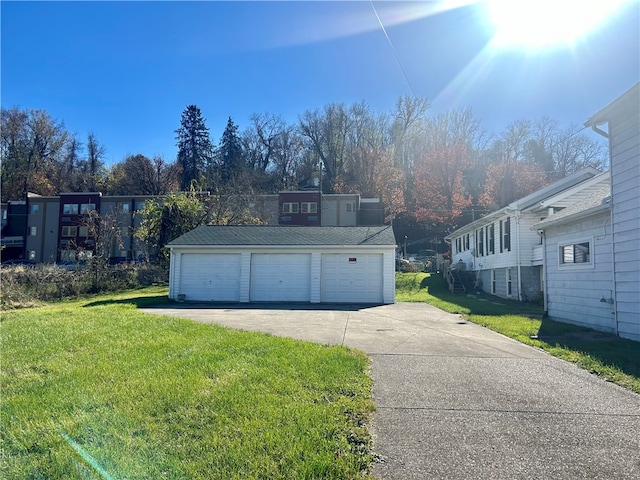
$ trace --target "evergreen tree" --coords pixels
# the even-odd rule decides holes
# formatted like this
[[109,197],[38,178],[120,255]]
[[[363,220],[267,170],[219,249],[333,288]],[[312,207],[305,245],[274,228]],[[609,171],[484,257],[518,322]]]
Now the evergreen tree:
[[188,105],[182,113],[180,128],[176,130],[176,137],[178,149],[177,162],[182,170],[181,190],[188,191],[192,185],[200,187],[204,176],[203,173],[210,163],[212,158],[213,148],[209,136],[209,131],[205,124],[205,121],[199,108],[195,105]]
[[237,178],[244,170],[244,155],[241,140],[236,132],[238,128],[233,121],[231,117],[229,117],[218,148],[218,159],[220,170],[221,182],[226,183],[233,178]]

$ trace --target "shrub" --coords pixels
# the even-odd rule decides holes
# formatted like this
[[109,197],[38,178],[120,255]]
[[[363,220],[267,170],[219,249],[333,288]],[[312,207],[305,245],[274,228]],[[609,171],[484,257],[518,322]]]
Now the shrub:
[[168,269],[151,264],[119,265],[110,266],[103,262],[90,262],[86,268],[79,270],[73,270],[69,271],[55,266],[42,264],[32,267],[17,266],[9,267],[2,267],[1,273],[2,281],[2,287],[0,291],[0,307],[5,308],[14,308],[35,306],[40,302],[44,302],[76,297],[83,294],[92,293],[117,291],[160,283],[166,283],[168,279]]

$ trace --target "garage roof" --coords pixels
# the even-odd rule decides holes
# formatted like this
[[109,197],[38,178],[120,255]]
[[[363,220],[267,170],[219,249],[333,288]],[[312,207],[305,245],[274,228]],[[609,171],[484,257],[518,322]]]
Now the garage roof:
[[200,226],[170,242],[167,246],[242,245],[364,245],[379,245],[396,246],[392,226],[325,227],[293,226],[263,226],[247,225],[245,226]]

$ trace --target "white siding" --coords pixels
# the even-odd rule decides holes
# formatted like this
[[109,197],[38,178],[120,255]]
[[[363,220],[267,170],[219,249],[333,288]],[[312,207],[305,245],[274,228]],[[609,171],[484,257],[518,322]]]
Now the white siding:
[[[470,234],[470,249],[457,252],[456,246],[456,239],[466,234],[462,234],[452,238],[452,248],[454,253],[452,257],[452,265],[457,265],[460,260],[465,263],[467,270],[474,271],[481,282],[483,290],[489,293],[491,289],[490,271],[500,271],[502,276],[506,276],[506,269],[511,269],[512,281],[512,295],[507,294],[506,281],[500,281],[496,293],[499,297],[518,298],[520,292],[529,292],[530,297],[540,291],[539,281],[539,275],[524,275],[521,268],[529,268],[534,264],[533,250],[540,245],[540,237],[536,231],[530,228],[539,221],[539,214],[531,213],[519,213],[515,215],[507,215],[477,223],[477,227]],[[510,250],[504,249],[500,252],[501,239],[500,230],[500,222],[505,222],[508,217],[510,224]],[[489,253],[486,235],[486,226],[494,224],[494,253]],[[483,231],[484,249],[476,248],[476,237]]]
[[[612,298],[613,276],[610,225],[610,213],[605,211],[583,220],[548,228],[546,232],[546,250],[547,286],[546,290],[548,315],[553,319],[590,327],[598,330],[615,333],[616,328],[614,310],[614,305],[608,302]],[[579,243],[589,241],[591,246],[591,265],[560,265],[559,256],[560,246],[570,243]],[[602,302],[602,297],[607,301]]]
[[618,332],[620,336],[640,341],[640,117],[639,106],[636,99],[619,115],[615,115],[609,123],[611,155],[613,244],[615,269],[615,283]]

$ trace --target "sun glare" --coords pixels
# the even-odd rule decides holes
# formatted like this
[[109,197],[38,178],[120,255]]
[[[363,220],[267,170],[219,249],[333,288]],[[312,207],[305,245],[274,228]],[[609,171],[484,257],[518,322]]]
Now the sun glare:
[[489,19],[495,30],[494,43],[499,46],[529,47],[535,48],[574,43],[585,36],[602,22],[606,20],[609,15],[628,0],[486,0],[485,5],[488,11]]

